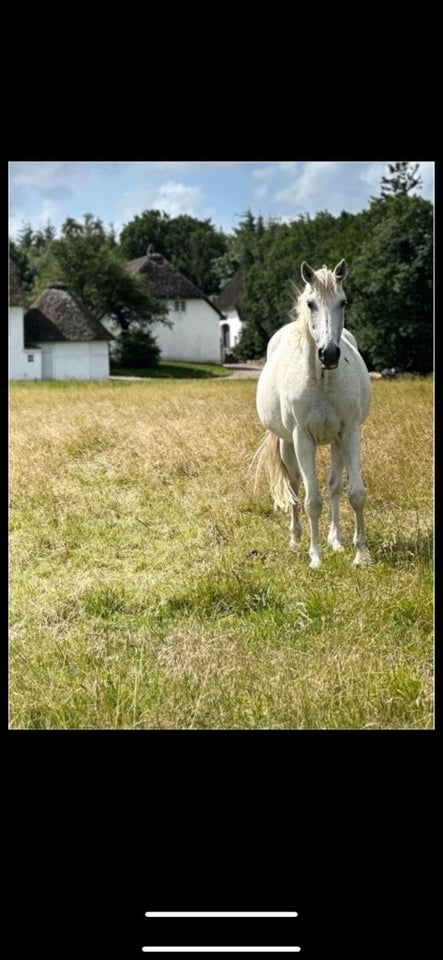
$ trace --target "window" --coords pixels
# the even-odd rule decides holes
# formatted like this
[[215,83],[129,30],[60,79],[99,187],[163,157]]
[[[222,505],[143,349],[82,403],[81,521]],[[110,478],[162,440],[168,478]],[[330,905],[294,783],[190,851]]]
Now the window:
[[184,300],[178,301],[180,300],[176,300],[174,303],[174,308],[176,312],[180,311],[181,310],[182,312],[186,311],[186,301]]
[[175,311],[178,312],[180,308],[180,301],[175,301],[174,306]]
[[34,355],[28,355],[27,359],[29,363],[30,362],[34,362]]
[[181,303],[181,312],[186,311],[186,301],[182,300]]

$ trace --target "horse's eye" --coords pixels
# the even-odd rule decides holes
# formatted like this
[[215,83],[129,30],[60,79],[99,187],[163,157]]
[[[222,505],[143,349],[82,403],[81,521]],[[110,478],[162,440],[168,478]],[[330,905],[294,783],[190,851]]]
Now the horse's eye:
[[341,305],[344,309],[345,305],[346,307],[348,302],[347,300],[343,300],[341,303]]
[[307,304],[310,310],[315,309],[315,302],[313,301],[307,301]]

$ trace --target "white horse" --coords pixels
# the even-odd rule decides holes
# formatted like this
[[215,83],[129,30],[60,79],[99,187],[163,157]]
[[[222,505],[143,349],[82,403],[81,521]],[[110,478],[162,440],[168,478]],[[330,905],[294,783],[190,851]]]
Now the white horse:
[[258,469],[264,467],[267,472],[275,506],[291,510],[290,545],[296,547],[302,534],[298,511],[298,489],[302,479],[305,492],[305,509],[309,519],[311,538],[309,553],[311,569],[318,567],[323,559],[319,539],[319,522],[322,500],[316,477],[316,446],[331,444],[331,464],[328,474],[330,512],[329,545],[336,551],[342,549],[339,522],[339,499],[343,485],[343,473],[346,468],[349,481],[348,493],[356,521],[353,543],[356,548],[354,566],[368,565],[370,561],[363,516],[366,494],[360,471],[360,425],[368,414],[371,398],[370,378],[354,336],[343,327],[346,299],[342,286],[347,271],[346,260],[341,260],[332,272],[325,266],[315,272],[305,261],[300,268],[306,286],[294,304],[296,320],[280,328],[269,341],[266,363],[260,376],[257,391],[257,409],[259,418],[267,432],[257,452]]

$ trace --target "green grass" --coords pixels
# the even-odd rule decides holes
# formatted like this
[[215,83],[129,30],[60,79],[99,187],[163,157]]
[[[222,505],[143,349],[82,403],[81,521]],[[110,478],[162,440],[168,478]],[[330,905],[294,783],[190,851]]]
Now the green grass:
[[[217,381],[185,382],[15,383],[10,389],[10,725],[14,728],[177,728],[412,729],[432,727],[433,678],[432,455],[432,380],[374,381],[372,412],[363,428],[362,471],[368,492],[366,526],[374,562],[368,570],[353,569],[353,516],[345,495],[341,500],[346,551],[333,555],[326,546],[327,505],[321,515],[325,562],[316,572],[309,569],[307,522],[298,554],[288,549],[288,517],[273,513],[265,485],[254,493],[247,466],[262,433],[254,407],[256,384],[250,381]],[[325,494],[328,450],[319,450],[319,479]]]
[[204,379],[229,376],[230,372],[221,365],[198,363],[174,362],[160,361],[157,367],[149,368],[127,368],[111,365],[111,376],[118,376],[141,377],[152,379]]

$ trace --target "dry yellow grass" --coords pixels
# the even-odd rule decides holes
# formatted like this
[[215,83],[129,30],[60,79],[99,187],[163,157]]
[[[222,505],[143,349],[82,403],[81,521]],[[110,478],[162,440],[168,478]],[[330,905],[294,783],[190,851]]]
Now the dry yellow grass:
[[[255,383],[246,381],[166,381],[12,385],[10,405],[10,573],[10,722],[13,727],[37,728],[174,727],[411,728],[432,726],[432,380],[375,381],[371,414],[363,429],[362,473],[368,492],[366,524],[375,564],[365,572],[351,568],[353,517],[345,496],[342,500],[343,527],[348,547],[343,555],[326,554],[320,570],[308,571],[306,530],[299,556],[288,550],[287,517],[274,514],[264,485],[254,495],[247,465],[262,433],[255,412]],[[319,450],[319,475],[325,492],[327,449]],[[323,542],[327,531],[327,506],[322,517]]]

